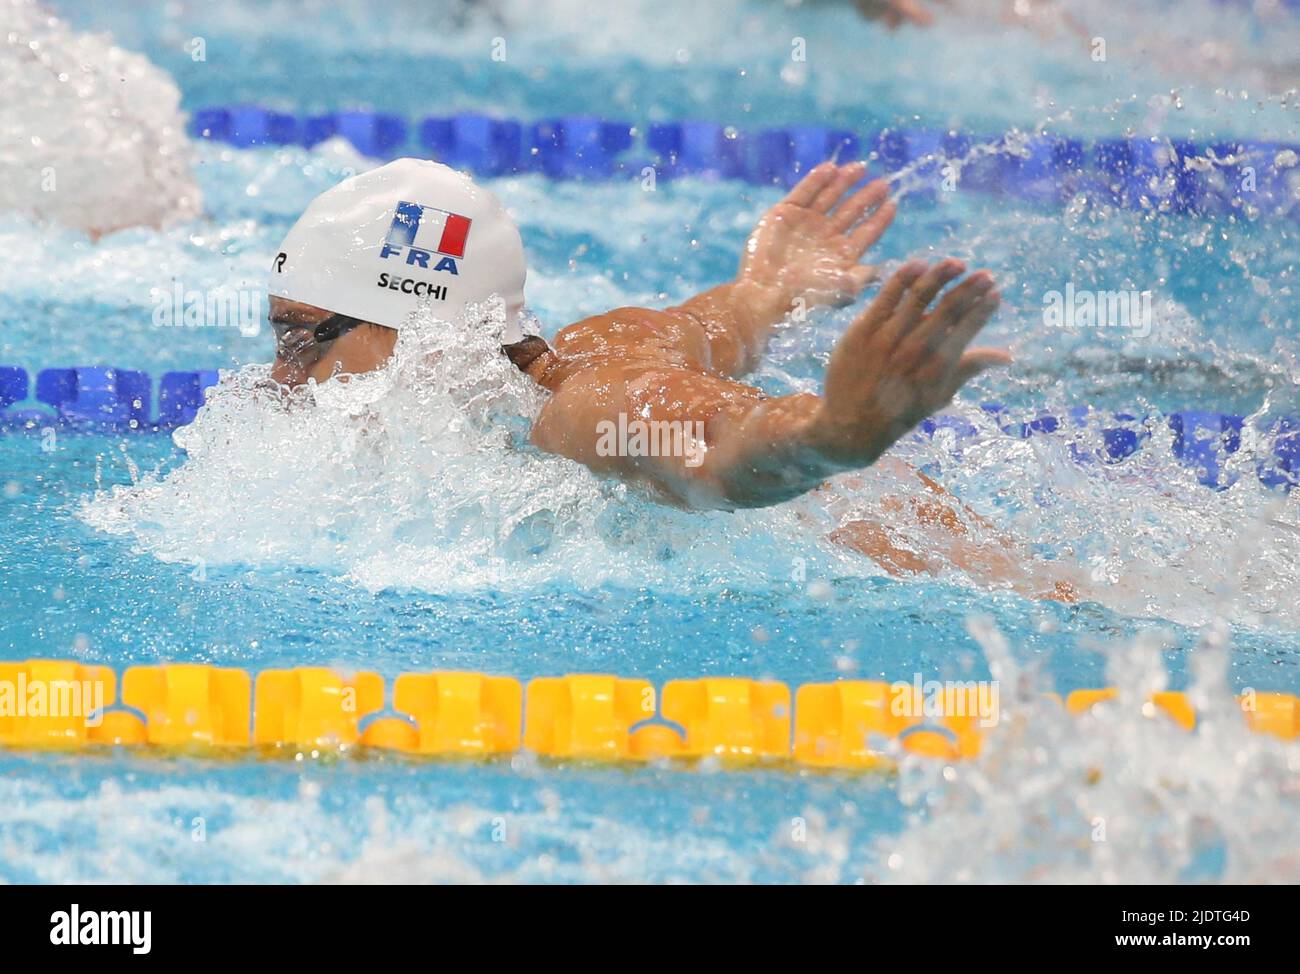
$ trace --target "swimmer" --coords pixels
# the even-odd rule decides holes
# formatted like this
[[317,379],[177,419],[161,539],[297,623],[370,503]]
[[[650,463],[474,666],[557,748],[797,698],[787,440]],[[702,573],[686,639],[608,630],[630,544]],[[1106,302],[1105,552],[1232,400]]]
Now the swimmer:
[[865,19],[881,22],[891,30],[906,25],[925,27],[933,25],[935,17],[921,0],[846,0],[804,0],[810,7],[816,4],[825,5],[832,3],[851,6]]
[[[279,344],[270,376],[283,387],[368,372],[384,366],[410,313],[424,300],[449,321],[464,307],[498,296],[506,309],[502,353],[551,394],[531,427],[535,446],[638,485],[664,501],[697,509],[737,509],[777,504],[819,488],[835,475],[871,466],[922,419],[948,404],[960,387],[983,370],[1012,361],[1004,349],[968,347],[1000,304],[993,276],[954,259],[908,261],[884,281],[876,298],[852,321],[830,355],[822,394],[770,396],[742,379],[758,365],[771,330],[797,307],[847,306],[879,275],[863,258],[894,220],[895,208],[883,179],[863,184],[865,163],[817,165],[760,220],[746,244],[735,279],[664,310],[624,307],[569,324],[551,342],[521,332],[526,267],[519,232],[496,198],[462,174],[430,161],[402,159],[349,179],[314,200],[286,237],[272,265],[269,316]],[[892,545],[884,528],[844,525],[834,540],[864,552],[894,574],[927,569],[930,561]],[[972,516],[929,480],[924,503],[897,503],[897,510],[960,541]],[[699,431],[688,449],[656,451],[610,449],[609,431],[638,421],[653,428]]]
[[920,0],[853,0],[855,8],[865,19],[880,20],[892,29],[908,24],[920,26],[931,26],[934,22],[933,14],[923,6]]

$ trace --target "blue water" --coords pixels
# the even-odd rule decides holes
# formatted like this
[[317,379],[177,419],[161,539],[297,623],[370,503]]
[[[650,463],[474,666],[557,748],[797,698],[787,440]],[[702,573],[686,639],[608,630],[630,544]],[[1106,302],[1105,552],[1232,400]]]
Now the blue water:
[[[600,516],[559,508],[541,553],[522,552],[479,531],[443,535],[405,503],[418,476],[381,479],[370,496],[391,505],[411,547],[387,556],[350,500],[366,482],[343,453],[343,473],[319,487],[355,520],[303,521],[301,552],[282,523],[293,510],[198,487],[132,510],[120,532],[103,531],[109,491],[178,470],[188,457],[166,436],[0,437],[0,658],[67,657],[114,664],[192,660],[248,668],[329,664],[385,674],[452,667],[527,677],[586,671],[665,679],[716,674],[806,682],[838,678],[988,677],[989,664],[966,624],[989,616],[1019,659],[1060,691],[1107,683],[1105,647],[1158,630],[1171,686],[1188,686],[1204,627],[1218,616],[1228,621],[1228,687],[1300,692],[1300,615],[1295,611],[1297,505],[1247,477],[1223,494],[1207,490],[1157,445],[1112,469],[1073,464],[1063,442],[1014,443],[989,433],[957,459],[944,444],[907,442],[899,450],[1039,553],[1086,565],[1096,584],[1078,607],[1036,602],[958,574],[899,581],[797,529],[797,506],[760,514],[692,515],[664,511],[533,459],[497,459],[506,472],[536,475],[544,503],[573,479]],[[307,32],[284,29],[296,17],[282,4],[122,10],[62,1],[54,7],[78,29],[104,29],[172,74],[187,109],[249,100],[302,111],[365,106],[416,116],[480,108],[529,119],[577,112],[646,121],[697,117],[750,124],[823,121],[864,131],[905,121],[977,132],[1043,124],[1086,137],[1148,126],[1201,139],[1298,137],[1278,98],[1239,98],[1233,83],[1282,90],[1295,24],[1263,27],[1206,3],[1222,46],[1215,74],[1173,41],[1137,57],[1159,8],[1117,19],[1107,66],[1069,60],[1077,46],[1051,32],[957,24],[893,35],[835,8],[790,12],[777,3],[711,4],[683,41],[668,14],[632,9],[584,31],[561,3],[538,15],[507,3],[488,13],[434,5],[322,5]],[[559,767],[522,758],[483,765],[408,761],[214,762],[105,756],[0,755],[0,877],[11,881],[598,880],[779,881],[881,879],[890,838],[930,816],[889,777],[746,771]],[[955,408],[990,400],[1052,413],[1080,404],[1158,414],[1188,407],[1275,416],[1298,410],[1294,222],[1043,208],[963,193],[937,202],[909,199],[875,256],[885,266],[913,255],[957,254],[994,270],[1007,300],[988,337],[1017,353],[1015,369],[982,377]],[[152,288],[259,287],[275,245],[308,200],[362,161],[330,149],[237,151],[206,144],[194,148],[207,218],[162,230],[128,229],[94,245],[76,231],[0,217],[0,361],[30,368],[98,362],[144,369],[235,368],[270,358],[271,338],[230,329],[154,329]],[[749,228],[777,194],[738,183],[555,184],[532,176],[492,181],[520,223],[530,263],[528,298],[548,332],[605,307],[673,302],[729,277]],[[1152,289],[1166,310],[1149,338],[1045,329],[1040,296],[1066,284]],[[814,386],[847,310],[781,332],[758,382],[775,392]],[[276,485],[276,443],[232,425],[265,459],[249,466],[250,484]],[[443,509],[496,482],[458,484],[434,471],[429,506]],[[976,876],[1017,875],[1016,852],[972,852]],[[809,41],[807,73],[782,76],[795,32]],[[1037,851],[1048,869],[1077,855],[1065,840]],[[511,53],[503,65],[482,53],[498,35]],[[1237,812],[1255,825],[1277,813],[1264,804]],[[208,60],[195,63],[183,45],[204,37]],[[1113,750],[1157,781],[1116,736]],[[488,553],[455,561],[472,542]],[[810,838],[789,840],[797,820]]]

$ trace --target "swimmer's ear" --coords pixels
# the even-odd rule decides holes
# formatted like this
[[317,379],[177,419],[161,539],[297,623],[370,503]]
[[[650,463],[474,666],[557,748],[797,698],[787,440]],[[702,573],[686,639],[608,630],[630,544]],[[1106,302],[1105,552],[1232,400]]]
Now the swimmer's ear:
[[501,346],[502,350],[519,371],[525,371],[536,359],[549,350],[547,342],[540,336],[527,336],[520,341]]

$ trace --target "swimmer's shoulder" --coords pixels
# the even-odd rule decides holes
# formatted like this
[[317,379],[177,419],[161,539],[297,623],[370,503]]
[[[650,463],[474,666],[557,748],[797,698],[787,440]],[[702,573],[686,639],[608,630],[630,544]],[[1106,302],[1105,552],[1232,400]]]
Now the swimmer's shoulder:
[[708,371],[709,346],[706,337],[694,324],[671,312],[628,306],[580,320],[560,330],[552,343],[553,349],[562,357],[594,367],[615,363],[626,365],[635,361],[645,365],[659,365]]

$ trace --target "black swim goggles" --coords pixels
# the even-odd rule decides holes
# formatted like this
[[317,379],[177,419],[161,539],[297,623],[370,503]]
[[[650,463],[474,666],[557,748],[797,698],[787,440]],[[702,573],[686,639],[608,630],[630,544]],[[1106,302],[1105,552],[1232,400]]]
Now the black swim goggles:
[[286,335],[295,330],[310,331],[316,346],[314,359],[321,358],[331,343],[358,326],[368,323],[364,320],[340,314],[332,314],[313,326],[305,323],[270,320],[271,327],[274,331],[278,349],[280,348]]

